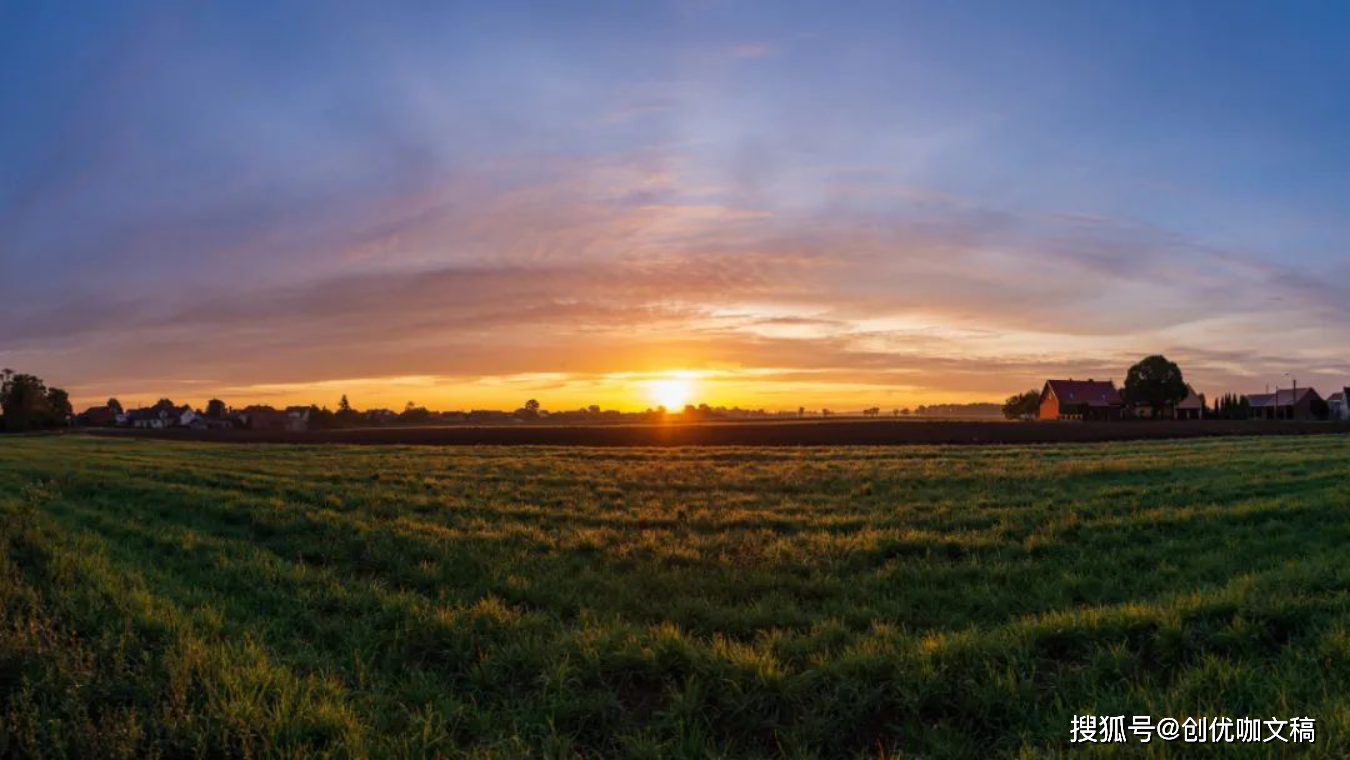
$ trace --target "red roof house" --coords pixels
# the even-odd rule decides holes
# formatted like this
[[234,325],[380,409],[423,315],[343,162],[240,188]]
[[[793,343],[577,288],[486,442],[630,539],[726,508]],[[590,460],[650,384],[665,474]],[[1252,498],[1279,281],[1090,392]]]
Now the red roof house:
[[117,416],[113,409],[107,406],[94,406],[81,413],[77,419],[78,424],[94,427],[104,427],[116,425],[117,420]]
[[1039,418],[1043,420],[1109,420],[1120,419],[1124,403],[1112,381],[1096,381],[1091,379],[1084,381],[1070,380],[1048,380],[1043,389],[1040,402]]

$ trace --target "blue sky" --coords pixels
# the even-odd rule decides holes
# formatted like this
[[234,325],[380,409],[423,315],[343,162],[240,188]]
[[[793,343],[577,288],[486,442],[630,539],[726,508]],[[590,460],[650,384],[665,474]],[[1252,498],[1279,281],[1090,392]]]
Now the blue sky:
[[1292,372],[1328,390],[1349,383],[1347,314],[1350,85],[1349,10],[1336,3],[770,3],[703,2],[562,4],[0,3],[0,263],[0,364],[38,373],[91,401],[104,396],[317,400],[349,388],[374,403],[513,404],[524,393],[561,408],[590,399],[630,407],[646,405],[643,386],[675,372],[698,380],[701,397],[753,406],[862,405],[1001,398],[1050,374],[1120,376],[1138,354],[1166,350],[1204,391],[1259,390]]

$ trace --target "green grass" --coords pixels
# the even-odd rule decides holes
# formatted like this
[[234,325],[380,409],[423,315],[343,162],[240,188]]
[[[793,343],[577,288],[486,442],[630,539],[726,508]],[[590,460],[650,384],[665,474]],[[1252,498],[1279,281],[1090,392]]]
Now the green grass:
[[207,445],[63,436],[0,439],[0,756],[87,757],[879,757],[1032,757],[1113,753],[1067,743],[1075,713],[1169,716],[1310,716],[1318,720],[1314,746],[1129,744],[1114,756],[1218,755],[1342,757],[1350,725],[1350,437],[1257,438],[1069,446],[768,449],[554,449]]

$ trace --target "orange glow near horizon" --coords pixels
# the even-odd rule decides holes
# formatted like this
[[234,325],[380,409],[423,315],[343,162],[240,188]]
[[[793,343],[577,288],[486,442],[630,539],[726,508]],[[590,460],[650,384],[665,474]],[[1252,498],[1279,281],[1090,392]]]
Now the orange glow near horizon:
[[102,403],[114,395],[128,408],[149,405],[162,396],[201,408],[214,396],[239,409],[252,403],[279,406],[315,404],[333,409],[344,394],[360,410],[383,408],[399,411],[408,401],[438,411],[466,411],[476,409],[513,410],[534,397],[549,411],[577,410],[593,404],[629,413],[664,405],[671,412],[680,412],[686,404],[794,411],[801,405],[809,409],[857,410],[873,406],[889,409],[948,402],[996,401],[1007,392],[947,389],[936,391],[913,385],[912,375],[899,373],[892,377],[842,378],[831,372],[794,372],[780,368],[721,367],[697,369],[658,369],[578,375],[563,373],[527,373],[470,378],[423,375],[348,378],[305,382],[207,387],[197,384],[186,387],[112,388],[72,388],[72,401],[82,408]]
[[671,377],[671,378],[652,380],[647,383],[648,395],[652,401],[670,411],[678,411],[691,401],[694,395],[694,384],[692,380],[684,377]]

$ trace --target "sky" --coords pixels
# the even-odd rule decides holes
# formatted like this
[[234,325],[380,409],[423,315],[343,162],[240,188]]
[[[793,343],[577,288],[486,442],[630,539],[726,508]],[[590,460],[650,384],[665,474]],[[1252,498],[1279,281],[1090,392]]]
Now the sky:
[[1350,382],[1350,8],[1341,3],[1041,2],[434,2],[0,2],[0,363],[68,389],[78,406],[106,399],[299,403],[399,408],[408,401],[438,409],[513,408],[534,397],[546,408],[646,408],[679,394],[694,402],[768,409],[893,407],[998,400],[1056,377],[1121,379],[1142,355],[1164,352],[1202,393],[1255,392],[1297,381],[1328,393]]

